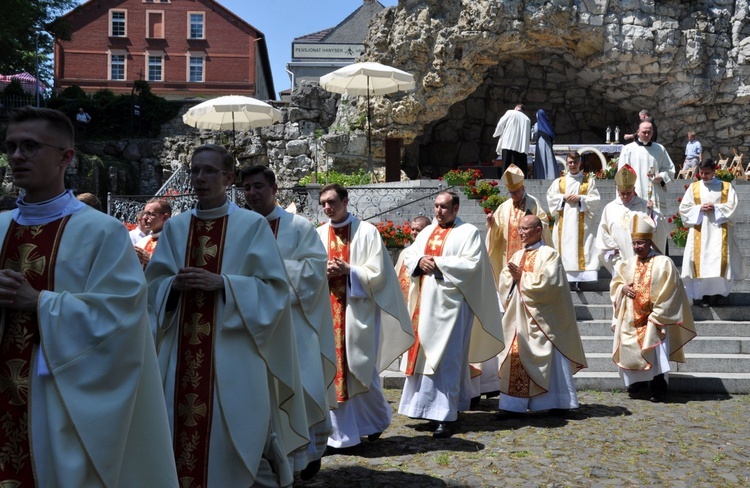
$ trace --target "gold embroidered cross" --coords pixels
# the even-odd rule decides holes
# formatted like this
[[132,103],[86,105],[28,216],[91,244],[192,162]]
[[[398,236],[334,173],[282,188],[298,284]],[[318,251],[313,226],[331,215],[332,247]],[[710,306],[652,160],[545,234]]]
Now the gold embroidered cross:
[[186,394],[187,403],[180,403],[178,407],[178,414],[185,419],[185,425],[189,427],[193,427],[197,425],[197,418],[206,416],[207,411],[207,407],[205,403],[199,401],[198,394]]
[[45,270],[46,264],[46,258],[35,253],[37,246],[29,243],[19,245],[17,259],[8,259],[7,264],[8,268],[26,275],[27,271],[34,274],[41,276]]
[[0,376],[0,391],[4,392],[9,389],[11,390],[11,398],[9,402],[11,405],[18,406],[26,405],[28,396],[29,382],[28,371],[25,375],[21,372],[26,368],[28,361],[21,359],[13,359],[6,363],[7,368]]
[[436,235],[429,241],[428,245],[432,251],[434,251],[438,249],[443,243],[444,242],[441,236],[437,235]]
[[191,314],[191,321],[184,324],[185,325],[183,334],[189,337],[188,343],[195,346],[201,343],[201,336],[208,336],[211,331],[210,323],[203,321],[202,314],[198,313]]
[[206,266],[208,262],[206,256],[212,258],[216,257],[218,250],[217,244],[209,245],[211,239],[207,236],[200,236],[198,239],[199,245],[193,248],[192,253],[192,258],[197,260],[197,266]]

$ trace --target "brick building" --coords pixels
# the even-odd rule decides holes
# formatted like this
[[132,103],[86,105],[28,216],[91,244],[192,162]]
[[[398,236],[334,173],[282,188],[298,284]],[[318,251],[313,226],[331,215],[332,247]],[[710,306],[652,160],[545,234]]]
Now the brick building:
[[59,91],[76,84],[88,93],[106,89],[121,93],[130,93],[135,80],[147,80],[155,94],[177,98],[202,95],[210,97],[229,94],[252,96],[262,100],[275,99],[270,63],[264,34],[214,0],[89,0],[64,16],[63,20],[71,26],[72,36],[70,41],[55,40],[55,89]]

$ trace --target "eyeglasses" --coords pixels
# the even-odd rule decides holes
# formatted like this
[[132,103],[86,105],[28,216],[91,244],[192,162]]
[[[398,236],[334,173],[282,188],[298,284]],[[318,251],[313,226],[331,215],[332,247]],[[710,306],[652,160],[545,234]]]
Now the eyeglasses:
[[143,215],[145,217],[155,217],[164,213],[165,212],[144,212]]
[[228,171],[218,169],[210,166],[204,167],[190,168],[190,173],[191,177],[198,177],[201,173],[207,177],[214,177],[220,173],[226,175]]
[[12,156],[18,149],[23,157],[30,158],[36,156],[40,148],[44,146],[64,151],[67,149],[65,148],[40,142],[32,140],[24,140],[19,143],[8,141],[4,142],[2,149],[8,156]]

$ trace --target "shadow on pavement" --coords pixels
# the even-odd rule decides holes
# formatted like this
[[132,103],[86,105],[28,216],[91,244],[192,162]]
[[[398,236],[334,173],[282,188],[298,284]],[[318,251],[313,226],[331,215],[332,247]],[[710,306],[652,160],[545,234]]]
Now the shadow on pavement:
[[[346,487],[376,488],[385,487],[409,487],[429,488],[433,487],[440,488],[448,486],[445,482],[438,478],[432,476],[406,473],[396,469],[391,471],[374,470],[359,466],[330,468],[326,470],[325,466],[312,480],[307,481],[295,480],[294,487],[323,487],[327,488]],[[457,487],[453,483],[451,487]]]
[[[447,439],[435,439],[430,435],[418,435],[413,437],[399,436],[384,437],[375,442],[364,442],[354,447],[334,450],[327,448],[324,457],[342,455],[369,458],[383,458],[447,450],[461,452],[476,452],[485,448],[483,444],[454,437]],[[464,432],[459,426],[455,433]]]

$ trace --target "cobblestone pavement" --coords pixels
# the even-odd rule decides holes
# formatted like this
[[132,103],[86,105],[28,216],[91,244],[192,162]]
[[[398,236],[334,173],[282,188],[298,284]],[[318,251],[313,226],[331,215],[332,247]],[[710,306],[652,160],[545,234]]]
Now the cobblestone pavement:
[[750,486],[750,395],[671,394],[670,403],[660,404],[631,399],[623,392],[579,392],[580,409],[564,419],[540,413],[505,421],[494,420],[497,399],[483,400],[477,410],[460,414],[457,434],[449,439],[433,439],[424,422],[411,419],[395,413],[401,390],[385,389],[385,394],[394,409],[393,423],[377,442],[366,441],[342,454],[325,455],[320,473],[313,480],[295,483],[295,487],[376,487],[380,488],[469,487],[591,487],[610,486],[721,487]]

